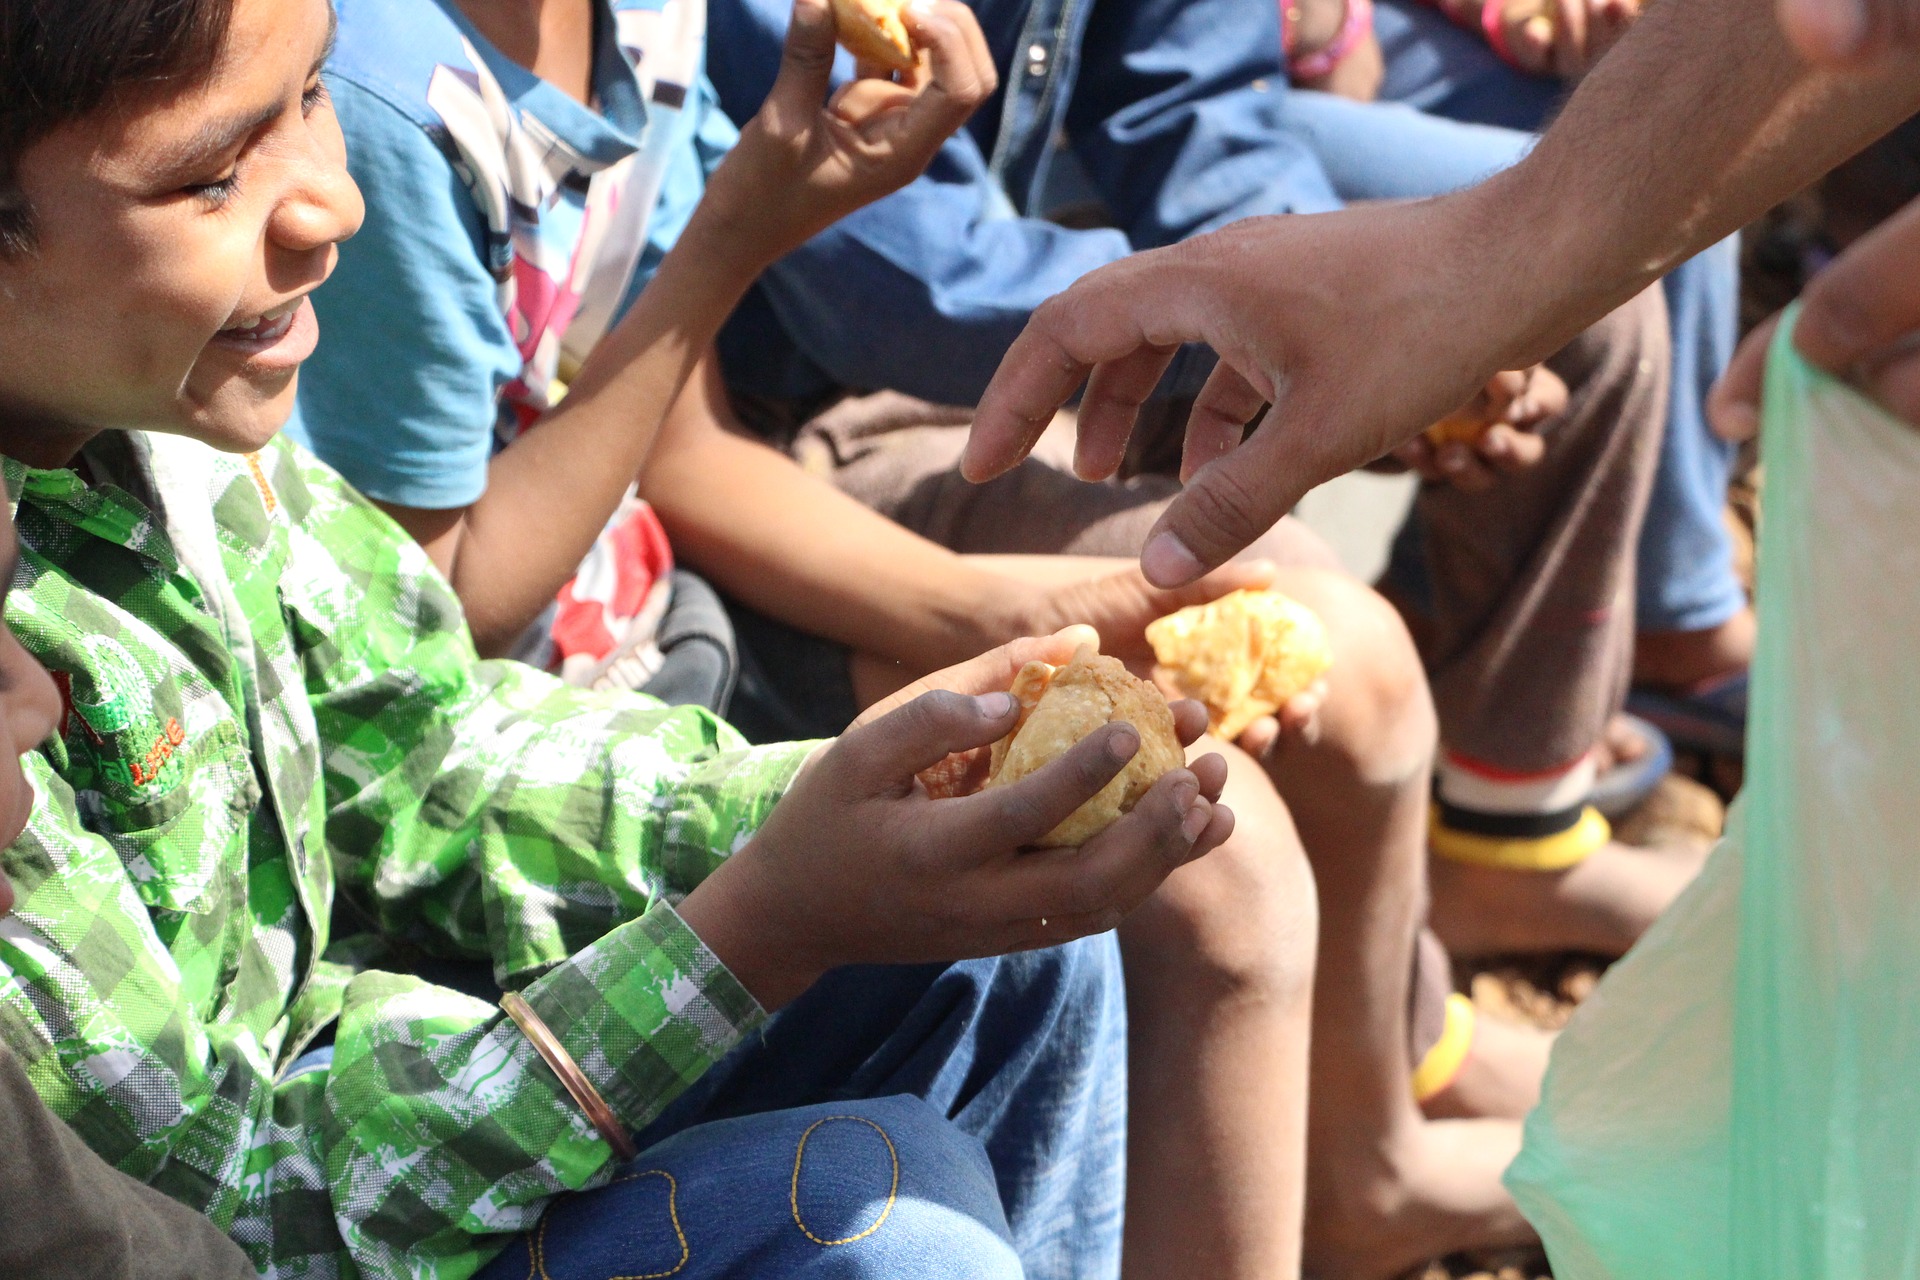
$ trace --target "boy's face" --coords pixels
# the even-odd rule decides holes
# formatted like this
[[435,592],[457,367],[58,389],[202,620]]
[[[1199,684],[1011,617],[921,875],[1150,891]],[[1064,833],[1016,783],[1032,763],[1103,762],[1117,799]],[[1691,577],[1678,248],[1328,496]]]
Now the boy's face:
[[[0,624],[0,849],[12,843],[26,826],[35,798],[20,764],[22,754],[44,742],[55,729],[61,706],[58,693],[46,671],[30,656],[6,626]],[[4,506],[0,506],[0,609],[13,579],[18,557],[18,545],[13,523]],[[12,908],[14,894],[4,875],[0,872],[0,917]]]
[[22,156],[19,182],[34,212],[37,248],[0,265],[0,417],[58,434],[103,429],[147,429],[183,434],[233,452],[258,448],[282,426],[291,412],[298,367],[314,348],[319,331],[307,295],[331,273],[339,242],[359,228],[364,206],[344,166],[344,141],[318,78],[334,22],[329,0],[234,0],[230,32],[216,67],[202,82],[129,97],[53,133]]

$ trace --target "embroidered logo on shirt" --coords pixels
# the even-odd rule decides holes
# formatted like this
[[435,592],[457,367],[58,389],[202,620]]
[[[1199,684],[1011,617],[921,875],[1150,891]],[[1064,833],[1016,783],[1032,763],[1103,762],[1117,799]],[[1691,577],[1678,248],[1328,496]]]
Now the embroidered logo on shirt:
[[244,455],[252,479],[260,495],[267,513],[271,515],[277,510],[278,502],[261,462],[259,452],[252,452]]
[[74,709],[96,735],[104,736],[123,732],[132,726],[135,713],[135,702],[147,689],[147,681],[131,655],[115,641],[101,636],[85,636],[80,642],[88,664],[69,684]]

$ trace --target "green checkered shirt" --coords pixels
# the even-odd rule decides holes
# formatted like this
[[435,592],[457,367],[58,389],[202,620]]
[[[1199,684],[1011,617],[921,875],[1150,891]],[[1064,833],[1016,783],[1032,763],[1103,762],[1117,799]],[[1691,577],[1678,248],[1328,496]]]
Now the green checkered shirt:
[[[383,951],[489,961],[501,984],[522,990],[627,1125],[640,1128],[765,1016],[671,908],[761,823],[805,757],[804,744],[753,750],[714,716],[633,696],[580,692],[520,664],[478,661],[453,592],[414,543],[321,464],[282,441],[247,459],[172,437],[108,433],[85,452],[86,474],[4,465],[23,549],[6,619],[61,686],[66,708],[57,734],[25,761],[39,798],[29,828],[0,858],[20,894],[16,914],[0,924],[0,1033],[52,1107],[113,1164],[211,1216],[269,1276],[466,1277],[534,1222],[550,1197],[609,1177],[610,1152],[512,1023],[487,1003],[372,964]],[[281,1080],[284,1070],[329,1023],[337,1025],[332,1069]]]

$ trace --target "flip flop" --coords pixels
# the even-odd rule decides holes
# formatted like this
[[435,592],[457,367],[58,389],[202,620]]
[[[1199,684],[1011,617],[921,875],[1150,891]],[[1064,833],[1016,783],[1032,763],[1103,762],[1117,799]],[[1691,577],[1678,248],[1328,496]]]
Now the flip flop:
[[1596,779],[1588,803],[1610,820],[1618,819],[1631,811],[1649,796],[1672,769],[1674,762],[1674,745],[1661,729],[1638,716],[1629,714],[1623,718],[1632,731],[1645,742],[1646,750],[1642,756],[1632,761],[1618,761]]
[[1675,746],[1688,750],[1736,758],[1743,758],[1749,687],[1749,673],[1744,670],[1675,692],[1646,689],[1633,689],[1627,701],[1628,711],[1662,729]]

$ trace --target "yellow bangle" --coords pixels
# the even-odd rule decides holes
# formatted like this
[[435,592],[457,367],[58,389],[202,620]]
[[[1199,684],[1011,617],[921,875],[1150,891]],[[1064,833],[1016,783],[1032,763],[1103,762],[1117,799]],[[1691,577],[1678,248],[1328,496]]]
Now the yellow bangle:
[[519,994],[509,992],[502,997],[499,1006],[516,1025],[533,1048],[552,1070],[583,1113],[621,1162],[636,1158],[638,1150],[631,1136],[549,1027]]

